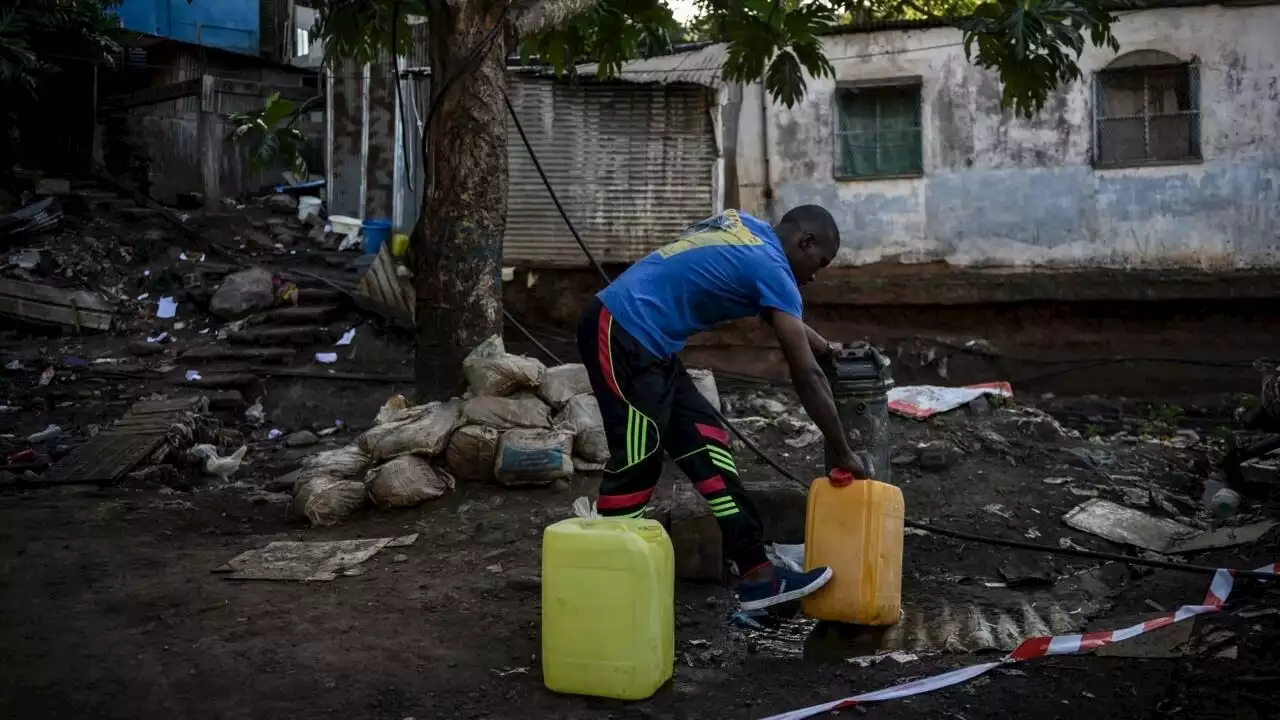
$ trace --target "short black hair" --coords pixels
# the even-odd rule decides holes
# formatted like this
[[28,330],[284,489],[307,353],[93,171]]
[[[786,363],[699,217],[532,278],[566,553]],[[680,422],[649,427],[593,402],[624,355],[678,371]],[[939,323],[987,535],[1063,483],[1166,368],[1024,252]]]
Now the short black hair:
[[798,206],[787,211],[783,216],[778,226],[781,234],[790,235],[808,232],[813,234],[820,243],[827,244],[834,249],[838,249],[840,245],[840,232],[833,217],[826,209],[820,206],[811,204]]

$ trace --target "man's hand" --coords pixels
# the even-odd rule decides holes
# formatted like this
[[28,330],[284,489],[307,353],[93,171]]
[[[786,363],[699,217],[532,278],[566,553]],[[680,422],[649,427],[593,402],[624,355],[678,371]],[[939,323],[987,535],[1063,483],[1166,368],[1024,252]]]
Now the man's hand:
[[829,469],[828,477],[832,480],[832,484],[837,486],[848,483],[839,481],[840,475],[845,474],[849,476],[848,480],[863,480],[872,479],[873,468],[868,457],[866,461],[857,454],[851,451],[845,456],[837,456],[833,463],[833,467]]

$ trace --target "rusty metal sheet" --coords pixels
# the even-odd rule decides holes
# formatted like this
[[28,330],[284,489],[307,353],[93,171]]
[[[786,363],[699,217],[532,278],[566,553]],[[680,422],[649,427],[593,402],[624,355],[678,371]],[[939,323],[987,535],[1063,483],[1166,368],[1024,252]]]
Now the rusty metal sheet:
[[412,328],[414,312],[414,292],[411,282],[406,278],[398,277],[397,265],[390,253],[389,246],[384,244],[366,273],[360,280],[355,298],[359,304],[383,314],[398,324]]
[[[712,121],[713,92],[694,85],[643,85],[620,83],[584,83],[575,85],[524,75],[513,76],[511,98],[539,161],[574,224],[598,259],[604,262],[632,262],[675,237],[689,225],[714,213],[714,178],[718,157]],[[508,139],[510,189],[503,258],[507,264],[530,267],[584,267],[587,262],[556,209],[513,124]]]

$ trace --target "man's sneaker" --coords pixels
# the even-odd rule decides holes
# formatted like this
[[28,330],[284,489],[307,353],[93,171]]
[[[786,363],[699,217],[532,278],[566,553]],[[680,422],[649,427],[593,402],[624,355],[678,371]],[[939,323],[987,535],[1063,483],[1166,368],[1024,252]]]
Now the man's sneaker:
[[796,572],[774,565],[774,578],[769,581],[742,583],[738,585],[738,597],[741,609],[745,611],[761,610],[805,597],[823,587],[832,577],[832,569],[823,566],[806,572]]

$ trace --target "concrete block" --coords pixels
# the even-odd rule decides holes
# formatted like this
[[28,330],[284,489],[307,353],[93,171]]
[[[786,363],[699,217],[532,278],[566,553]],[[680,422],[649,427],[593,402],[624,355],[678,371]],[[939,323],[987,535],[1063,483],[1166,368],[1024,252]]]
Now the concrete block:
[[794,482],[778,477],[753,479],[744,482],[747,495],[753,503],[761,518],[765,541],[790,544],[804,543],[807,506],[807,490]]

